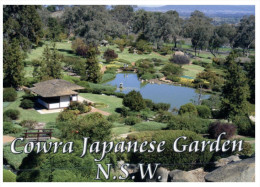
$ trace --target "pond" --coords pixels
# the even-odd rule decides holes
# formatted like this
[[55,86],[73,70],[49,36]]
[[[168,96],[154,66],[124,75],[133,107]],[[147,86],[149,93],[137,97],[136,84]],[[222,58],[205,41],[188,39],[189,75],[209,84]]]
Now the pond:
[[[140,92],[145,99],[151,99],[153,102],[158,103],[162,102],[164,103],[168,103],[171,105],[171,109],[176,108],[180,108],[181,105],[191,102],[193,100],[198,100],[198,94],[197,94],[195,89],[192,88],[173,85],[165,84],[160,84],[142,83],[138,78],[136,74],[132,73],[121,73],[117,74],[115,79],[104,84],[107,84],[112,85],[117,87],[117,92],[127,93],[133,90],[140,91]],[[202,99],[205,99],[209,98],[209,95],[204,95],[203,94]],[[120,83],[123,83],[123,87],[121,90],[119,87]]]

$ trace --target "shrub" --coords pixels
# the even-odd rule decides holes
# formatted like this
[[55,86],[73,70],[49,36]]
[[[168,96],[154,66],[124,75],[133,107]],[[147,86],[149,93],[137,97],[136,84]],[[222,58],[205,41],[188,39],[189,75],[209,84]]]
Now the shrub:
[[82,137],[90,137],[90,141],[102,141],[107,140],[110,138],[111,132],[111,128],[112,126],[110,122],[106,120],[102,114],[98,113],[92,113],[88,115],[85,115],[74,120],[69,123],[64,123],[59,126],[59,127],[61,131],[62,132],[61,137],[67,139],[82,139]]
[[177,76],[179,76],[183,74],[183,68],[182,68],[178,65],[168,63],[168,64],[165,65],[161,70],[162,73],[166,76],[172,75]]
[[174,130],[187,130],[202,134],[204,134],[208,132],[209,124],[210,126],[211,121],[206,119],[202,119],[195,116],[191,116],[187,115],[182,116],[176,115],[178,116],[172,116],[168,123],[167,128],[167,129]]
[[17,97],[17,93],[15,89],[13,88],[4,88],[3,93],[3,101],[6,102],[11,102],[15,101]]
[[210,108],[205,105],[197,105],[196,108],[198,112],[199,117],[203,118],[207,119],[205,118],[210,118],[211,116],[211,112]]
[[190,60],[188,56],[184,55],[173,55],[171,59],[170,58],[170,62],[172,62],[176,64],[183,65],[189,64],[190,62]]
[[135,117],[131,116],[125,119],[125,125],[130,125],[131,126],[136,124],[142,121],[140,120],[142,119]]
[[81,113],[80,114],[89,112],[91,109],[91,107],[87,106],[82,103],[76,101],[72,101],[74,102],[71,102],[69,108],[68,106],[68,110],[77,110]]
[[115,51],[111,49],[107,49],[104,53],[104,59],[107,61],[105,62],[109,62],[117,58],[118,56],[115,52]]
[[120,116],[117,114],[112,114],[108,116],[107,120],[111,122],[115,122],[119,120]]
[[120,111],[119,111],[122,117],[127,117],[129,114],[129,110],[125,107],[120,108]]
[[23,120],[20,124],[21,126],[27,128],[32,129],[36,128],[34,127],[39,123],[37,121],[31,120]]
[[141,92],[137,92],[134,90],[125,95],[125,97],[123,99],[123,105],[130,108],[130,110],[139,111],[145,108],[146,107],[144,99],[143,99],[141,94],[139,93]]
[[253,136],[254,138],[255,134],[255,126],[253,122],[251,122],[251,120],[246,116],[236,116],[232,121],[237,127],[237,131],[239,135],[249,136]]
[[3,125],[3,133],[6,134],[15,134],[21,132],[21,130],[22,130],[20,126],[16,125],[15,125],[11,122],[4,122]]
[[[150,141],[150,139],[157,142],[165,141],[164,151],[159,153],[155,151],[151,153],[136,153],[132,155],[131,161],[138,162],[136,163],[145,161],[147,163],[160,163],[168,169],[173,170],[173,169],[190,170],[196,168],[205,166],[212,158],[213,154],[207,149],[203,152],[188,152],[188,150],[180,153],[173,151],[173,142],[178,138],[182,136],[186,136],[187,138],[186,140],[180,139],[178,143],[178,149],[182,149],[181,145],[188,145],[194,141],[203,141],[203,138],[199,135],[193,132],[189,131],[185,131],[175,130],[177,131],[170,130],[165,131],[157,131],[152,134],[148,132],[140,133],[137,134],[143,134],[143,137],[137,137],[140,142],[144,140]],[[150,138],[147,136],[153,136]]]
[[17,120],[19,118],[20,112],[18,110],[14,109],[9,109],[5,111],[3,115],[7,117],[8,117],[13,120]]
[[163,110],[164,111],[168,111],[170,107],[170,104],[164,103],[157,103],[153,105],[153,110],[156,111]]
[[228,139],[234,135],[236,131],[236,126],[234,124],[226,123],[222,123],[219,121],[212,123],[209,127],[208,132],[210,137],[216,139],[221,133],[226,132],[226,135],[223,135],[222,138],[227,139]]
[[3,169],[3,182],[16,182],[16,175],[10,171],[5,169]]
[[34,106],[34,102],[28,99],[26,99],[22,100],[22,102],[20,103],[20,107],[24,109],[27,109],[35,107]]
[[180,78],[174,75],[169,75],[166,77],[169,81],[170,80],[174,82],[179,82],[180,80]]
[[181,115],[185,114],[196,115],[198,114],[196,106],[191,103],[187,103],[187,104],[181,106],[178,113]]
[[80,112],[77,110],[65,110],[60,113],[59,114],[57,118],[57,121],[60,122],[72,121],[77,119],[77,116]]

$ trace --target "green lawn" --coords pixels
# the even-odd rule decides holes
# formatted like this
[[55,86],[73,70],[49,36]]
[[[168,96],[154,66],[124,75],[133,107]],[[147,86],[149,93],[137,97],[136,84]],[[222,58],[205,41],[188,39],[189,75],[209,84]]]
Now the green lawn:
[[185,65],[183,66],[184,70],[183,75],[186,76],[192,77],[195,78],[197,74],[203,71],[204,69],[204,68],[198,65],[193,65],[194,64],[190,65]]
[[2,111],[5,111],[9,109],[16,109],[20,111],[20,116],[18,120],[18,121],[27,120],[35,120],[39,122],[55,122],[56,119],[59,113],[47,114],[42,114],[38,113],[35,109],[27,109],[27,110],[20,107],[19,106],[21,102],[22,97],[25,93],[21,91],[18,92],[18,97],[16,101],[10,103],[8,106],[4,107],[4,110]]
[[133,126],[132,126],[131,130],[134,131],[147,131],[158,130],[162,130],[162,129],[167,127],[167,124],[155,122],[151,121],[152,122],[143,122],[136,124]]
[[80,97],[81,96],[94,102],[99,103],[104,103],[108,105],[108,107],[103,108],[99,108],[102,110],[111,113],[116,113],[116,108],[120,108],[124,105],[122,105],[122,100],[123,99],[112,96],[101,95],[89,93],[80,93]]

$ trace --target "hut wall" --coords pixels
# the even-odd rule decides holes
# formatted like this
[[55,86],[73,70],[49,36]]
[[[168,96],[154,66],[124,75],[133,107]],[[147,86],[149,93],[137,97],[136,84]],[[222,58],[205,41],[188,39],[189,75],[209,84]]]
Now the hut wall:
[[72,101],[78,101],[78,96],[76,95],[72,95]]
[[68,107],[70,104],[70,96],[61,96],[60,99],[60,106],[57,108],[62,107]]
[[59,105],[59,103],[49,103],[49,109],[55,109],[60,108]]

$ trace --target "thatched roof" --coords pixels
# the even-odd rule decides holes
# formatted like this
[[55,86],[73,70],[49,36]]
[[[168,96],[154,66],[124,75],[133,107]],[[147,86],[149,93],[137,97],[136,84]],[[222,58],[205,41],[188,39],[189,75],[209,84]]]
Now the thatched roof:
[[29,90],[43,97],[51,97],[62,96],[76,94],[78,93],[73,90],[77,90],[84,89],[84,87],[82,87],[64,80],[60,79],[51,79],[53,80],[49,80],[41,82],[34,84],[34,87],[30,88]]

